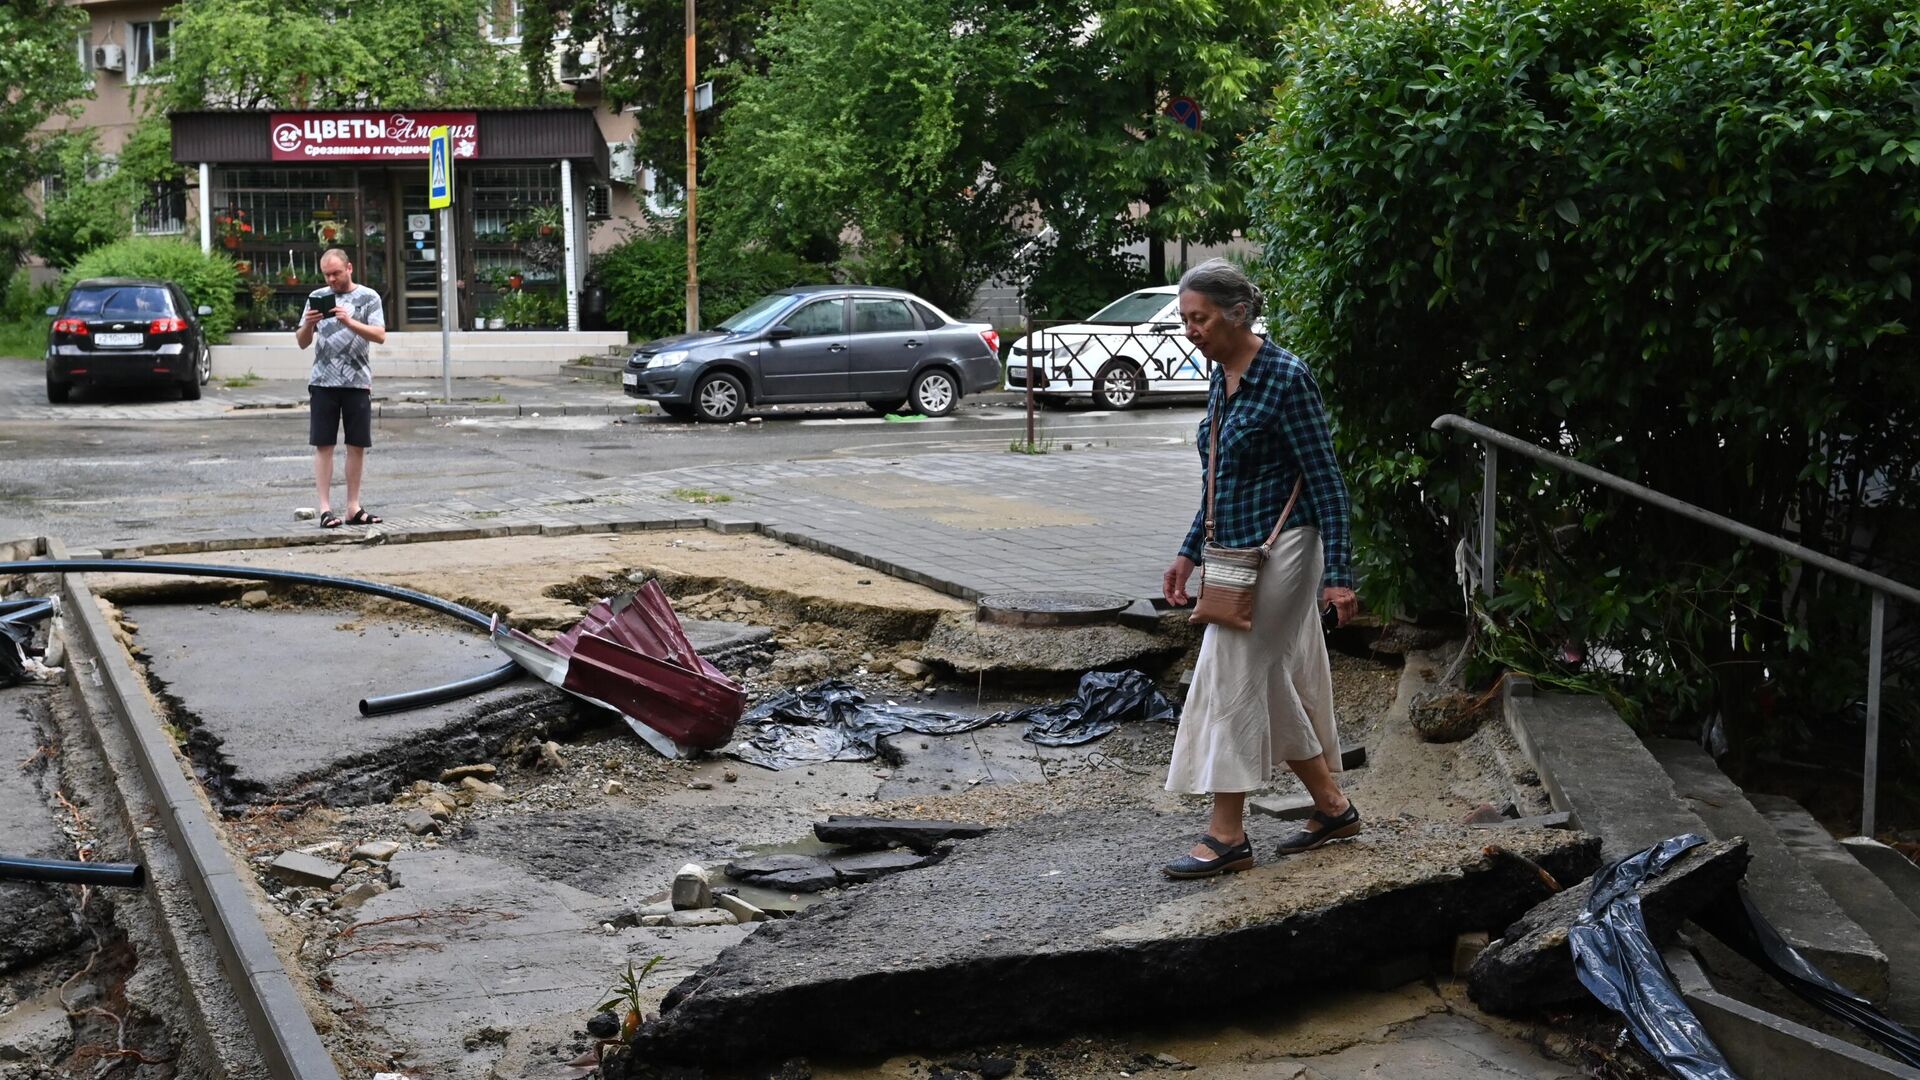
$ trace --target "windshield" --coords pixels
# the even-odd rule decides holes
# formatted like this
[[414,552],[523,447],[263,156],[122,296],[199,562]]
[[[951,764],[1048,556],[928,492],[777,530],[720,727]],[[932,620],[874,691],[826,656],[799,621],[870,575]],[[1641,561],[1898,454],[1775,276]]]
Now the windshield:
[[793,298],[791,294],[772,294],[762,298],[746,308],[718,324],[717,329],[733,332],[755,332],[767,326],[773,319]]
[[1110,324],[1138,324],[1152,321],[1173,299],[1167,294],[1151,292],[1138,292],[1123,298],[1107,306],[1087,320],[1091,323]]
[[77,290],[70,296],[67,314],[78,317],[150,319],[173,314],[167,290],[157,286],[120,286]]

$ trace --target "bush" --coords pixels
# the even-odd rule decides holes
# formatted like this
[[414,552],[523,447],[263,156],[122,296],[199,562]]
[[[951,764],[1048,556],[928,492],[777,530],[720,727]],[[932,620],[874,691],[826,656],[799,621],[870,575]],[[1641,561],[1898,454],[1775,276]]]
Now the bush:
[[27,270],[21,269],[16,271],[0,290],[0,357],[38,358],[43,355],[50,321],[45,314],[46,307],[59,303],[59,288],[51,283],[32,286]]
[[[594,275],[607,292],[608,323],[642,341],[682,333],[685,327],[686,248],[683,235],[661,231],[637,232],[594,259]],[[792,256],[772,251],[725,252],[701,261],[701,323],[710,327],[733,315],[767,293],[781,288],[828,281],[826,269]]]
[[81,257],[64,276],[67,287],[82,279],[101,277],[151,277],[179,283],[193,305],[212,307],[212,314],[201,317],[203,329],[211,341],[223,341],[235,326],[237,294],[241,288],[241,278],[231,260],[223,254],[203,254],[196,245],[170,239],[133,237],[94,250]]
[[[1851,560],[1887,566],[1920,494],[1920,358],[1912,277],[1920,261],[1920,147],[1911,88],[1920,84],[1920,15],[1907,0],[1584,0],[1567,4],[1361,1],[1293,37],[1271,129],[1248,152],[1278,326],[1321,376],[1353,487],[1359,566],[1370,601],[1404,611],[1458,602],[1450,528],[1472,512],[1478,460],[1428,430],[1435,416],[1454,411],[1733,518]],[[1489,652],[1516,667],[1613,692],[1650,718],[1722,716],[1738,749],[1776,746],[1796,717],[1831,715],[1863,692],[1863,597],[1665,513],[1517,463],[1502,457],[1500,586]],[[1617,664],[1564,659],[1569,642]]]

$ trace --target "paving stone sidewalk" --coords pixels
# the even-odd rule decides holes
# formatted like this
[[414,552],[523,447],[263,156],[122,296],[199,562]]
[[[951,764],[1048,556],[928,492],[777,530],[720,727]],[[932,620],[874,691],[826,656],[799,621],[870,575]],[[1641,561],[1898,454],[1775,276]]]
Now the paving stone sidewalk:
[[[1161,575],[1190,525],[1199,497],[1199,470],[1192,448],[1056,451],[1043,455],[975,452],[925,455],[901,460],[836,459],[685,468],[623,478],[547,485],[519,496],[487,497],[388,509],[377,543],[545,534],[705,527],[724,532],[757,531],[964,598],[1011,590],[1107,591],[1147,600],[1159,597]],[[367,530],[320,531],[308,523],[214,531],[169,540],[104,548],[105,555],[190,555],[267,545],[368,542]]]

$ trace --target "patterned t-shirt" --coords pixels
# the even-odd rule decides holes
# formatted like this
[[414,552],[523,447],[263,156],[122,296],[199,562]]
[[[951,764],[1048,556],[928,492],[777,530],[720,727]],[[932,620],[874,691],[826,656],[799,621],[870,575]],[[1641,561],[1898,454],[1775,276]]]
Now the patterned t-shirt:
[[[370,343],[332,316],[319,321],[314,328],[314,358],[308,383],[312,386],[371,389]],[[337,303],[352,310],[355,321],[372,326],[384,327],[383,307],[379,294],[364,285],[356,284],[351,291],[336,296]]]

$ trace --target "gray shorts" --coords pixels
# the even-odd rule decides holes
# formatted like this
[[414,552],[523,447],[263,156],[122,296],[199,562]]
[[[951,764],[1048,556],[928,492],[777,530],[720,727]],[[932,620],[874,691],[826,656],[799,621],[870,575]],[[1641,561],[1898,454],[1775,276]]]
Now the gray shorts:
[[369,389],[310,385],[310,446],[329,447],[336,445],[339,432],[344,427],[346,445],[365,448],[371,446],[371,406]]

